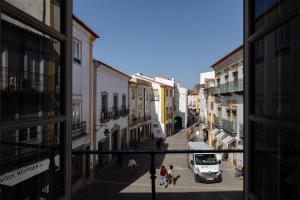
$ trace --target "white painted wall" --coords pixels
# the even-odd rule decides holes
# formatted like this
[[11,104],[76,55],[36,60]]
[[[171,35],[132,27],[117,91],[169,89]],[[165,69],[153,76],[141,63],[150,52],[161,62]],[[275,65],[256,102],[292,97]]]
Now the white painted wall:
[[182,118],[182,126],[185,128],[187,128],[188,108],[187,101],[188,103],[188,96],[187,94],[188,90],[186,88],[180,87],[180,85],[178,82],[175,87],[175,94],[174,98],[176,110],[174,112],[174,117],[179,116]]
[[[129,77],[123,75],[101,64],[95,64],[94,60],[94,67],[96,67],[96,83],[94,88],[96,95],[95,109],[94,112],[96,112],[96,121],[97,125],[100,125],[101,105],[101,92],[107,92],[108,96],[108,108],[113,108],[113,97],[115,93],[118,94],[118,107],[121,108],[122,102],[122,95],[125,94],[126,96],[126,106],[128,109],[128,85]],[[96,128],[96,144],[107,136],[104,135],[105,128],[106,129],[110,130],[109,141],[109,149],[111,149],[111,129],[115,126],[119,126],[120,129],[118,137],[120,138],[121,131],[125,128],[127,129],[127,136],[128,134],[128,116],[122,117],[115,119],[111,119],[107,122],[103,124],[104,126]],[[120,148],[121,144],[119,138],[118,148]],[[96,145],[96,150],[98,149],[98,145]],[[127,141],[128,143],[128,136]]]

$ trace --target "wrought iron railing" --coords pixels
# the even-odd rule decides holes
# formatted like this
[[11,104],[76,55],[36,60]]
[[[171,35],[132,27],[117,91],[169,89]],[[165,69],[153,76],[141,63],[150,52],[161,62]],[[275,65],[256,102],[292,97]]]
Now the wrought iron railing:
[[225,93],[239,92],[243,91],[243,79],[240,79],[236,80],[219,85],[214,87],[210,88],[210,92],[214,95],[227,94]]
[[239,127],[240,138],[244,138],[244,128],[242,122],[241,124],[240,122]]
[[227,130],[228,131],[234,135],[237,133],[237,124],[228,120],[224,119],[222,119],[222,125],[223,129]]
[[129,112],[129,109],[125,108],[119,108],[121,109],[114,107],[113,107],[109,109],[101,112],[100,115],[100,120],[103,121],[109,120],[115,118],[117,118],[123,116],[127,116]]
[[220,117],[215,117],[215,119],[214,124],[218,127],[222,127],[222,118]]
[[0,90],[11,91],[22,91],[41,92],[45,92],[54,91],[56,86],[54,84],[54,80],[53,76],[52,76],[45,74],[27,71],[22,70],[13,68],[0,67]]

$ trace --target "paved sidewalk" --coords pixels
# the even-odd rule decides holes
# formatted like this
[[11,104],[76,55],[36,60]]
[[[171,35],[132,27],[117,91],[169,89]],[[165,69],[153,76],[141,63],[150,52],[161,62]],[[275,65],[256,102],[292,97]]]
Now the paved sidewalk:
[[[242,199],[242,182],[234,178],[234,168],[224,161],[222,165],[223,173],[223,179],[222,183],[210,184],[195,183],[194,180],[192,171],[187,167],[186,154],[169,154],[167,155],[158,155],[155,157],[156,175],[157,175],[156,182],[157,199],[180,200],[188,199],[187,200],[199,199],[203,200],[207,199],[224,200],[237,200]],[[133,155],[138,165],[134,174],[130,175],[127,165],[129,156],[123,156],[123,162],[121,167],[114,163],[105,168],[101,171],[96,179],[96,181],[86,186],[73,195],[73,199],[84,200],[102,199],[113,200],[127,200],[136,199],[140,200],[147,199],[151,200],[151,181],[149,172],[150,164],[150,155]],[[170,164],[174,165],[175,171],[175,175],[179,177],[175,186],[171,185],[165,188],[159,185],[160,180],[159,173],[159,169],[162,164],[169,168]],[[187,144],[186,139],[185,128],[178,133],[167,138],[164,143],[161,149],[185,149]],[[139,144],[139,149],[156,149],[155,141],[147,141],[140,145]]]

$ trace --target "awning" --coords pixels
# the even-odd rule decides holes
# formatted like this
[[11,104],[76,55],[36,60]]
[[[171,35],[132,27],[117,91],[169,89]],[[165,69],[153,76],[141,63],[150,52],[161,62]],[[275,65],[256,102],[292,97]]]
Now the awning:
[[222,141],[221,142],[226,145],[228,145],[236,140],[237,139],[228,135],[224,138],[220,140]]
[[217,129],[212,130],[210,133],[213,135],[219,134],[218,133],[222,130],[215,128]]
[[222,131],[214,137],[216,137],[216,138],[221,140],[221,139],[225,138],[227,134],[223,131]]

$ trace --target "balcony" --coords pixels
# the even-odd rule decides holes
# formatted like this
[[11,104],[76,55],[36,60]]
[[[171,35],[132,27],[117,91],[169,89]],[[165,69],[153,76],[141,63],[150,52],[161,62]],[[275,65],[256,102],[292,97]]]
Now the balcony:
[[137,118],[137,121],[140,123],[145,122],[151,119],[151,116],[149,115],[145,115],[145,116]]
[[225,95],[231,93],[238,93],[243,92],[243,79],[239,79],[237,80],[222,84],[218,86],[212,87],[210,90],[211,94],[216,95]]
[[105,111],[100,113],[100,122],[103,123],[107,122],[112,119],[118,119],[120,117],[124,117],[128,115],[129,113],[129,109],[128,109],[124,107],[122,107],[119,109],[115,107],[111,107],[113,108],[108,109]]
[[137,124],[138,120],[135,116],[136,115],[132,115],[131,117],[130,115],[128,122],[129,126],[133,126]]
[[244,137],[244,132],[243,134],[244,127],[243,129],[243,124],[240,123],[239,125],[240,127],[239,126],[240,130],[239,128],[240,138],[243,139]]
[[236,136],[237,130],[237,124],[225,119],[223,119],[222,122],[223,129],[224,129],[226,130],[232,134],[232,136]]
[[220,117],[215,117],[215,121],[214,122],[215,126],[220,127],[218,128],[222,127],[222,118]]
[[86,134],[86,123],[84,120],[83,122],[73,123],[72,124],[72,138],[77,138],[83,136],[87,135]]
[[172,119],[172,113],[167,113],[166,115],[167,119]]
[[27,71],[17,69],[13,68],[0,67],[1,76],[0,77],[0,90],[2,91],[13,92],[24,92],[41,93],[46,92],[48,93],[52,91],[53,92],[55,88],[54,81],[53,77],[49,75]]

